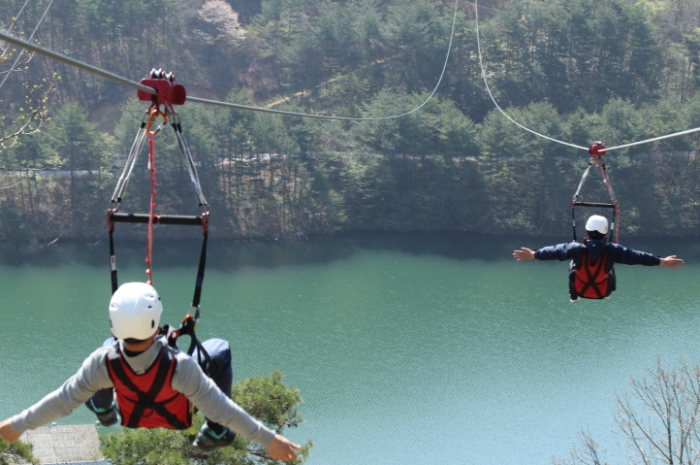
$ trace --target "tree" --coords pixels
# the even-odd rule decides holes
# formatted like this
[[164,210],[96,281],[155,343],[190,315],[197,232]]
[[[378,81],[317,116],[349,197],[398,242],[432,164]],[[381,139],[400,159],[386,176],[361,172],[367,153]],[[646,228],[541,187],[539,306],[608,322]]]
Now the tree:
[[643,9],[622,0],[593,1],[589,0],[557,0],[545,3],[516,0],[505,4],[494,19],[484,24],[483,37],[486,65],[494,91],[502,105],[524,106],[531,102],[547,99],[561,112],[569,113],[581,107],[590,112],[599,109],[611,98],[633,98],[642,102],[653,101],[659,95],[659,82],[665,58],[661,50],[653,22],[644,14]]
[[450,27],[439,19],[438,12],[427,0],[415,1],[397,0],[390,4],[384,31],[384,37],[388,44],[387,49],[387,63],[389,72],[385,76],[385,85],[394,86],[400,85],[406,88],[409,92],[416,93],[434,88],[441,71],[449,38]]
[[[618,410],[616,414],[616,422],[620,431],[627,441],[625,451],[630,463],[649,465],[692,465],[700,463],[700,380],[700,366],[691,367],[681,360],[680,366],[673,368],[659,360],[656,366],[648,369],[645,375],[640,378],[632,378],[630,382],[630,391],[617,397]],[[599,445],[588,433],[581,433],[581,445],[574,446],[570,458],[560,461],[554,461],[555,465],[609,465]]]
[[89,120],[83,108],[74,101],[63,106],[57,113],[52,124],[42,139],[44,143],[44,150],[48,153],[50,162],[56,167],[70,172],[69,189],[70,211],[74,221],[74,234],[85,228],[79,222],[86,220],[88,216],[98,214],[95,209],[99,203],[100,217],[104,203],[103,190],[105,186],[103,180],[105,172],[105,166],[109,158],[113,144],[113,137],[98,130],[97,125]]
[[[543,161],[543,143],[533,136],[518,128],[496,111],[492,111],[485,119],[479,135],[480,151],[479,164],[487,185],[489,207],[493,230],[516,230],[532,234],[539,225],[536,220],[538,210],[540,186],[546,180],[542,179]],[[518,121],[534,121],[530,117],[531,108],[525,109],[509,109],[510,114]]]
[[17,463],[25,463],[28,461],[35,465],[39,465],[39,461],[32,455],[32,446],[28,444],[18,441],[14,443],[9,443],[1,439],[0,440],[0,465],[9,465]]
[[269,62],[272,69],[272,78],[278,88],[282,88],[284,81],[283,70],[287,56],[287,50],[291,42],[298,37],[301,31],[302,17],[304,7],[303,2],[296,0],[267,0],[262,3],[261,13],[253,18],[252,27],[254,34],[261,39],[255,42],[255,55],[262,61]]
[[[49,98],[56,88],[59,78],[55,73],[50,80],[44,79],[35,82],[28,78],[19,83],[8,82],[11,78],[10,73],[29,74],[29,65],[33,58],[33,54],[24,54],[16,49],[10,49],[7,44],[0,42],[0,83],[8,84],[4,95],[9,95],[14,97],[0,99],[2,111],[0,118],[0,153],[18,145],[23,137],[30,136],[37,133],[48,120],[49,106]],[[14,84],[15,92],[9,91]]]
[[[160,465],[166,463],[170,465],[203,464],[232,465],[249,465],[253,464],[268,465],[280,463],[270,458],[261,446],[252,444],[238,435],[232,446],[205,453],[190,445],[196,433],[204,420],[201,414],[197,414],[191,430],[181,431],[162,429],[127,429],[101,437],[103,455],[116,465]],[[232,399],[252,415],[267,425],[277,433],[281,433],[285,428],[296,427],[303,421],[297,411],[297,407],[302,401],[299,390],[286,386],[282,381],[282,374],[276,370],[265,377],[255,376],[237,383],[232,388]],[[310,442],[302,447],[294,464],[301,464],[308,456],[312,443]]]

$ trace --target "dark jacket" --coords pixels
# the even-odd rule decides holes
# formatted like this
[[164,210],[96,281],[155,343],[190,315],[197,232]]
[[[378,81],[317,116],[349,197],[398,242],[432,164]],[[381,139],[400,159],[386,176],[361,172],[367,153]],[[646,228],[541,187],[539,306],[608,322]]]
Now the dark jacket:
[[585,244],[577,242],[564,243],[545,247],[538,249],[535,253],[535,258],[542,260],[573,260],[576,269],[580,269],[582,261],[582,255],[584,248],[588,249],[592,262],[593,266],[606,249],[609,257],[606,265],[606,272],[609,272],[613,267],[614,263],[620,263],[630,265],[636,265],[655,266],[660,265],[660,258],[652,254],[625,247],[619,244],[613,243],[609,243],[604,239],[597,240],[586,238]]

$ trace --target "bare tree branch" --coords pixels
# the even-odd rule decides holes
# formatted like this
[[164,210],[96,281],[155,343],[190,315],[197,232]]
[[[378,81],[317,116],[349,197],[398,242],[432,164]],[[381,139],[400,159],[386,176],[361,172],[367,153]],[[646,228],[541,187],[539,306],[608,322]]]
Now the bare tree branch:
[[[49,109],[49,97],[56,91],[57,83],[61,80],[56,73],[49,79],[44,79],[40,82],[31,83],[27,78],[21,83],[22,93],[12,100],[5,99],[0,101],[2,108],[0,119],[0,153],[16,147],[20,142],[21,138],[36,134],[49,119],[48,115]],[[13,63],[13,58],[20,51],[10,48],[5,42],[0,42],[0,75],[3,83],[10,73],[19,73],[30,78],[30,63],[35,55],[31,53],[23,54],[17,63]]]
[[[678,368],[671,368],[659,360],[655,367],[648,369],[643,377],[630,379],[630,392],[617,396],[618,410],[615,415],[616,423],[626,439],[628,448],[625,452],[631,464],[639,465],[700,465],[700,366],[690,368],[683,360]],[[579,438],[580,446],[574,446],[569,460],[554,463],[560,465],[608,465],[601,458],[598,444],[587,432],[581,432]]]

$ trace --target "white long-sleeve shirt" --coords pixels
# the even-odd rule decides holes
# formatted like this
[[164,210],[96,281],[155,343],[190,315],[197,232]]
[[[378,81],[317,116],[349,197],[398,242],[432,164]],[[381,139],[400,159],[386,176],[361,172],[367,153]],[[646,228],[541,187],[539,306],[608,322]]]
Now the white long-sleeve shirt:
[[[208,419],[228,427],[245,438],[256,442],[266,447],[274,440],[275,433],[263,425],[225,395],[221,391],[212,380],[203,373],[196,361],[185,353],[177,351],[177,364],[171,383],[173,389],[185,395]],[[99,390],[114,387],[108,372],[107,363],[109,347],[102,347],[93,352],[83,363],[80,369],[59,388],[47,395],[40,401],[12,418],[12,426],[20,434],[29,429],[33,429],[67,416],[74,410],[87,401]],[[164,343],[163,339],[157,339],[148,349],[132,357],[127,356],[123,347],[123,341],[119,341],[124,358],[136,374],[143,374],[155,361]]]

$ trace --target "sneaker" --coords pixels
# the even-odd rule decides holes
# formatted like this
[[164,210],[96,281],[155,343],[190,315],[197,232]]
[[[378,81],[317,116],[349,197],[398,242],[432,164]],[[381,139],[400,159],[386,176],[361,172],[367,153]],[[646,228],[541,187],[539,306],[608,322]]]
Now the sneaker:
[[571,304],[572,303],[576,303],[579,302],[580,299],[578,298],[574,299],[570,299]]
[[98,419],[98,422],[101,426],[108,427],[116,425],[119,421],[117,409],[114,403],[108,408],[104,409],[95,407],[91,400],[86,403],[89,410],[95,413]]
[[229,446],[233,443],[236,436],[234,432],[227,428],[220,434],[216,434],[206,423],[198,433],[192,445],[202,450],[209,451],[219,448]]

